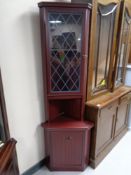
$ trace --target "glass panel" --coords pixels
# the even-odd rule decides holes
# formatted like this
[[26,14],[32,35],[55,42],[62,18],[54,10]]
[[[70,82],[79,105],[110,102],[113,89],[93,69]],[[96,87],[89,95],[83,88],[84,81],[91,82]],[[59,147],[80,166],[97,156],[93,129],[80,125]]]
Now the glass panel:
[[97,91],[105,89],[108,85],[108,81],[109,67],[111,56],[111,49],[113,36],[114,30],[113,32],[114,26],[115,14],[117,6],[113,4],[107,5],[109,6],[104,6],[99,4],[98,8],[97,17],[97,22],[95,47],[94,67],[93,72],[93,79],[92,88],[93,92],[97,92]]
[[118,58],[117,67],[117,73],[116,77],[115,86],[119,86],[122,82],[123,84],[123,74],[125,63],[127,48],[128,43],[129,31],[129,24],[130,20],[128,15],[126,11],[124,17],[124,22],[122,32],[122,37],[120,42]]
[[81,38],[82,28],[82,13],[74,13],[68,12],[70,13],[50,13],[48,14],[49,26],[49,42],[50,40],[49,46],[50,52],[51,82],[51,91],[54,92],[61,92],[59,91],[66,92],[74,91],[79,92],[80,90],[80,82],[81,62],[81,44],[82,36]]
[[1,147],[1,143],[4,142],[5,142],[6,136],[5,138],[5,133],[3,120],[2,115],[1,106],[0,108],[0,145]]

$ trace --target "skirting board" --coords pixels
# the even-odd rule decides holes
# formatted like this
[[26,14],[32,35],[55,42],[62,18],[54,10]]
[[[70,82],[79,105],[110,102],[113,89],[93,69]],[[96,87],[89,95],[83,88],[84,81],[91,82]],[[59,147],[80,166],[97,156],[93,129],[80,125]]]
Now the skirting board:
[[46,164],[46,158],[42,160],[27,170],[21,175],[31,175],[36,172],[43,166]]

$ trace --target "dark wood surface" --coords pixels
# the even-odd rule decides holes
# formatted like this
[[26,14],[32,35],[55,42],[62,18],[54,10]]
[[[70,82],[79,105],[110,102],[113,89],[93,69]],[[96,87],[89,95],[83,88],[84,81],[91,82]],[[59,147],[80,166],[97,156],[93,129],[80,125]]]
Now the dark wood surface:
[[[90,8],[89,10],[88,6],[82,5],[78,8],[79,4],[63,3],[48,3],[42,2],[37,5],[40,7],[40,12],[41,34],[42,55],[43,67],[43,72],[44,86],[45,104],[45,108],[46,120],[51,122],[57,118],[60,114],[64,112],[66,116],[70,115],[69,116],[74,118],[82,120],[84,113],[85,108],[86,92],[87,67],[88,48],[89,34],[90,12]],[[64,91],[52,92],[51,89],[51,84],[50,57],[49,38],[49,34],[48,17],[48,13],[55,12],[59,13],[63,12],[70,13],[74,12],[74,13],[78,12],[82,13],[82,33],[83,37],[82,37],[81,58],[81,63],[80,82],[80,90],[75,92],[73,91],[68,91]],[[72,99],[77,99],[73,101]],[[67,104],[68,102],[68,106],[67,108]],[[72,10],[73,7],[73,12]]]
[[[83,119],[85,109],[86,93],[87,68],[88,54],[88,49],[90,18],[90,13],[91,9],[88,8],[88,4],[86,5],[82,4],[60,3],[48,3],[42,2],[38,4],[40,11],[41,34],[41,38],[43,67],[44,88],[45,98],[46,123],[43,123],[42,126],[45,131],[45,152],[48,160],[49,157],[49,165],[48,165],[51,170],[83,170],[87,166],[89,159],[90,135],[90,130],[94,125],[90,122],[84,122]],[[82,14],[82,20],[81,25],[82,29],[81,31],[82,35],[80,55],[80,59],[81,67],[79,76],[80,80],[80,86],[79,90],[75,91],[62,91],[52,92],[51,86],[50,51],[48,17],[48,12],[56,12],[60,14],[63,13],[69,14],[78,13]]]
[[56,120],[53,122],[47,122],[42,124],[42,127],[50,129],[56,128],[63,129],[61,128],[65,129],[69,129],[73,128],[71,129],[77,128],[81,129],[83,128],[91,130],[89,129],[93,128],[94,124],[92,122],[84,121],[78,121],[70,119],[66,119],[68,118],[66,117],[63,119],[58,118],[56,122]]
[[52,2],[41,2],[39,3],[38,4],[39,8],[48,7],[57,7],[72,8],[79,8],[77,9],[82,8],[87,8],[88,6],[88,4],[84,4],[80,3],[80,2],[76,4],[76,3],[65,2],[59,3],[61,2],[54,2],[56,3]]
[[5,144],[4,146],[0,148],[0,175],[19,175],[19,172],[17,164],[16,155],[16,147],[15,149],[16,141],[13,139],[9,139]]
[[[48,123],[45,128],[46,152],[47,157],[49,157],[49,162],[48,167],[49,165],[50,170],[65,171],[82,171],[85,169],[89,162],[89,158],[90,140],[90,135],[91,129],[93,125],[77,122],[79,123],[72,122],[65,126],[67,124],[62,124],[64,125],[61,129],[60,125],[55,126],[52,124],[48,125]],[[71,127],[68,126],[71,125]]]
[[[89,9],[88,3],[83,4],[78,2],[74,3],[52,3],[40,2],[38,5],[40,9],[41,35],[42,55],[45,99],[46,121],[48,122],[41,124],[45,131],[45,149],[46,155],[49,159],[49,168],[52,170],[83,170],[85,160],[83,154],[88,160],[89,149],[87,148],[90,144],[90,130],[93,126],[91,123],[94,123],[94,127],[92,130],[91,136],[90,163],[94,169],[104,158],[127,131],[127,117],[131,95],[131,88],[123,85],[124,81],[122,81],[122,85],[114,89],[118,56],[118,49],[120,42],[122,28],[124,7],[125,4],[119,0],[99,0],[97,1],[93,0]],[[51,92],[50,77],[51,72],[50,69],[50,63],[49,36],[48,38],[49,33],[48,18],[48,12],[82,12],[84,17],[82,36],[83,34],[82,43],[82,49],[81,56],[82,60],[81,85],[80,92],[63,92],[53,93]],[[96,49],[96,33],[100,28],[97,29],[97,18],[99,6],[108,6],[112,5],[117,5],[116,10],[114,14],[114,18],[109,18],[113,28],[113,32],[109,31],[108,34],[108,41],[104,38],[102,34],[98,36],[98,41],[101,41],[103,48],[99,49],[97,54]],[[97,91],[92,91],[93,76],[94,72],[93,72],[95,61],[94,62],[95,53],[100,56],[96,63],[99,63],[99,59],[103,58],[107,63],[109,58],[109,67],[108,76],[106,74],[107,86]],[[106,25],[109,21],[105,20],[105,24],[101,27],[104,32],[108,31],[109,27]],[[125,58],[123,65],[124,69],[122,73],[123,80],[124,80],[126,65],[127,63]],[[85,119],[90,122],[84,122],[84,109],[85,111]],[[76,145],[76,149],[72,150],[74,145]],[[98,76],[98,70],[94,75]],[[67,140],[72,142],[66,144]],[[83,162],[80,166],[80,159]],[[109,49],[111,46],[111,52]],[[106,55],[106,49],[108,50]],[[79,148],[77,146],[79,142]]]

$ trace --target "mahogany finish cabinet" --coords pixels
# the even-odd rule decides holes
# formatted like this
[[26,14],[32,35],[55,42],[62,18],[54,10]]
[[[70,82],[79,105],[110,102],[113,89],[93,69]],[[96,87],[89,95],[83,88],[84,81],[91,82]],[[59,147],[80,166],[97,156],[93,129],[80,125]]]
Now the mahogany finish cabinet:
[[18,165],[17,161],[16,148],[15,149],[16,142],[15,140],[10,138],[8,125],[6,109],[5,104],[3,89],[2,83],[1,72],[0,73],[0,175],[19,175]]
[[88,163],[89,157],[90,135],[90,131],[93,126],[92,122],[84,122],[84,116],[86,96],[87,65],[88,53],[89,38],[90,16],[91,11],[89,5],[65,3],[48,3],[42,2],[38,4],[40,11],[41,37],[43,64],[44,89],[45,95],[45,99],[46,121],[42,126],[44,127],[45,135],[45,141],[46,155],[49,161],[48,167],[52,170],[83,170]]
[[[131,29],[131,2],[128,0],[76,0],[72,0],[72,3],[39,3],[40,10],[43,65],[44,84],[46,113],[46,123],[42,124],[45,129],[45,140],[47,157],[49,158],[49,165],[51,169],[64,170],[77,170],[83,169],[84,163],[88,158],[89,141],[86,141],[88,133],[92,126],[90,122],[94,122],[94,127],[91,133],[90,164],[94,169],[98,165],[127,131],[128,110],[129,108],[131,88],[124,86],[125,72],[128,56],[129,58],[129,48],[131,37],[130,33]],[[73,149],[73,145],[77,145],[75,149]],[[87,124],[83,119],[88,120]],[[77,122],[80,122],[79,128]],[[86,159],[82,156],[85,155]],[[77,146],[79,142],[79,148]],[[60,162],[60,156],[62,159]],[[66,153],[70,155],[69,157]]]

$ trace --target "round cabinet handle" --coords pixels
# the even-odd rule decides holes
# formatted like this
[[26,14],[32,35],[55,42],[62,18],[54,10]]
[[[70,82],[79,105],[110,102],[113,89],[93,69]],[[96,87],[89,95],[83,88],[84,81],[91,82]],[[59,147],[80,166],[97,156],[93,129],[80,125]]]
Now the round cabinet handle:
[[71,136],[67,136],[66,135],[65,140],[72,140],[72,137]]

